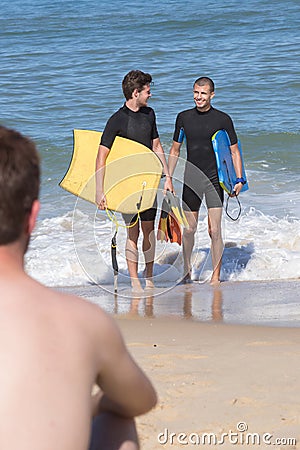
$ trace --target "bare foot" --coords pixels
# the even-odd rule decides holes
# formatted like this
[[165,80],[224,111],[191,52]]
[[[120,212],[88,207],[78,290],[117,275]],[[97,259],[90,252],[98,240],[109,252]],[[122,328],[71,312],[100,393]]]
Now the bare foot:
[[133,279],[135,280],[131,280],[132,292],[135,294],[139,294],[143,293],[143,289],[141,285],[139,280],[137,279]]
[[155,286],[153,282],[152,278],[146,278],[145,283],[145,289],[150,290],[155,288]]
[[213,277],[210,281],[210,285],[214,287],[218,287],[220,284],[220,280],[218,279],[213,279]]

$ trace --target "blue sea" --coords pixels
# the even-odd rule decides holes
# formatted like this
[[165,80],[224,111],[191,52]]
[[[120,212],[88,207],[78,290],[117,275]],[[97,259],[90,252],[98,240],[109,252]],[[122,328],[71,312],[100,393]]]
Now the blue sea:
[[[133,68],[152,73],[154,84],[149,105],[155,109],[160,136],[166,153],[170,150],[177,112],[194,106],[192,90],[194,80],[204,74],[215,80],[216,90],[213,106],[231,115],[241,142],[250,190],[241,194],[242,214],[237,222],[230,221],[224,213],[223,228],[225,245],[222,274],[223,281],[300,279],[300,207],[299,116],[300,4],[298,0],[247,0],[229,0],[225,2],[193,0],[186,2],[172,0],[144,2],[140,1],[52,0],[2,0],[0,15],[1,60],[0,73],[0,120],[3,125],[17,129],[35,140],[42,159],[41,213],[26,258],[26,269],[34,277],[49,286],[79,286],[95,282],[104,286],[112,284],[113,276],[110,265],[110,239],[115,228],[105,213],[97,211],[58,187],[71,161],[74,128],[102,131],[107,120],[124,102],[121,87],[123,76]],[[158,245],[155,266],[155,277],[159,283],[169,283],[178,279],[182,271],[182,260],[179,245]],[[193,278],[205,281],[210,272],[206,209],[202,207],[194,252]],[[125,230],[121,228],[118,234],[118,255],[120,270],[126,284],[126,266],[124,255]],[[177,171],[176,190],[180,191],[185,149]],[[235,214],[238,206],[232,200],[230,206]],[[141,260],[140,274],[144,268]]]

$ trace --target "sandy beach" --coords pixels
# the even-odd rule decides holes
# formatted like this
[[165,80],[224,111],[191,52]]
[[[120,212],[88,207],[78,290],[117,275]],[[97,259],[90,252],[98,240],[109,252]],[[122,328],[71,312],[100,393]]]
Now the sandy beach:
[[222,283],[218,290],[206,285],[179,286],[161,295],[147,295],[141,298],[130,298],[124,295],[114,296],[96,286],[70,289],[75,293],[100,305],[115,317],[122,331],[129,350],[154,383],[159,396],[159,402],[156,408],[148,414],[137,419],[141,448],[145,450],[185,448],[263,448],[300,449],[300,380],[300,317],[298,295],[299,281],[278,282]]
[[159,404],[153,411],[137,420],[142,449],[209,448],[234,448],[239,443],[240,447],[251,448],[280,448],[291,449],[300,448],[300,412],[299,404],[300,334],[298,329],[214,324],[208,324],[181,320],[124,318],[118,320],[128,346],[135,358],[151,378],[158,392]]

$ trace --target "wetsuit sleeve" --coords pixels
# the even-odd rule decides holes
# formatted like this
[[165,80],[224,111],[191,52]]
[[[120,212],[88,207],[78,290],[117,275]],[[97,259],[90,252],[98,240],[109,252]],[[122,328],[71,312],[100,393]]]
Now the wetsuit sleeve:
[[118,134],[119,132],[119,121],[116,114],[114,114],[107,122],[105,128],[101,137],[100,145],[102,145],[110,149],[111,149],[112,146],[115,138]]
[[173,135],[173,140],[176,142],[182,142],[182,140],[180,136],[181,129],[183,129],[183,122],[181,114],[178,114],[177,118],[176,118],[174,134]]
[[156,116],[154,110],[152,110],[153,118],[152,132],[152,136],[151,139],[153,140],[158,138],[159,136],[159,135],[156,122]]
[[238,140],[237,137],[236,131],[235,131],[232,119],[231,120],[230,116],[226,115],[225,117],[225,121],[224,128],[227,132],[230,140],[231,144],[232,145],[236,144]]

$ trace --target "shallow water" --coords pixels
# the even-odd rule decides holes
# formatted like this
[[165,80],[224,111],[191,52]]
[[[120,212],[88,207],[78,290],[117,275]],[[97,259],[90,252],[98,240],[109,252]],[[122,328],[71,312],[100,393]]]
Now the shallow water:
[[[154,78],[153,95],[150,104],[156,112],[159,131],[166,153],[170,149],[175,118],[179,111],[193,106],[192,85],[197,77],[203,74],[213,77],[216,85],[215,107],[229,113],[233,119],[242,145],[250,190],[241,196],[243,215],[237,224],[224,219],[225,249],[222,275],[224,280],[264,280],[300,278],[299,129],[299,36],[300,6],[297,0],[279,1],[251,0],[246,3],[234,0],[216,6],[216,2],[192,0],[188,2],[154,0],[146,5],[140,1],[55,1],[2,0],[0,22],[1,50],[0,93],[1,122],[35,138],[41,155],[43,170],[41,215],[27,257],[27,269],[33,276],[49,285],[69,285],[86,284],[91,280],[107,285],[112,281],[109,250],[112,226],[103,212],[94,226],[95,211],[76,203],[76,199],[57,186],[68,168],[72,152],[72,129],[77,128],[102,130],[109,116],[122,105],[121,79],[132,67],[150,72]],[[154,274],[159,281],[166,278],[177,279],[181,274],[180,249],[173,245],[159,249]],[[206,231],[206,213],[204,208],[201,214],[196,240],[194,276],[202,279],[210,269],[202,264],[209,250],[209,241]],[[124,233],[119,233],[119,251],[120,269],[127,283],[128,279],[123,255]],[[176,189],[180,192],[181,184],[179,172]],[[77,229],[74,250],[73,223]],[[78,260],[78,246],[82,249]]]

